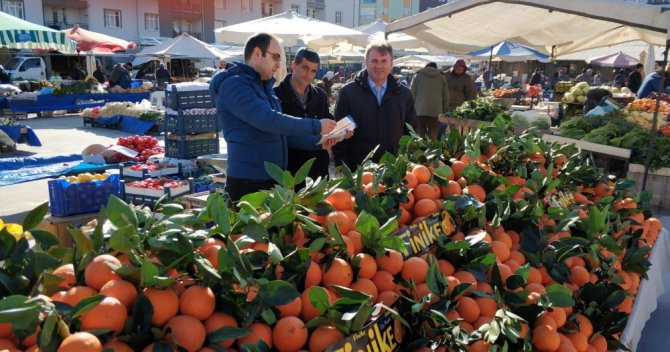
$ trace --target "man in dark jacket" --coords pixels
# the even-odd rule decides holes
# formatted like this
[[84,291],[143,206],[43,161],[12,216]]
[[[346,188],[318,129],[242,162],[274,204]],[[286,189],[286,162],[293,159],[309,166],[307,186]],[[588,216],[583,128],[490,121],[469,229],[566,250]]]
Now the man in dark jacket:
[[411,93],[408,87],[400,85],[391,73],[393,65],[392,47],[387,43],[373,43],[367,46],[365,61],[366,69],[358,73],[353,81],[345,85],[338,96],[335,111],[335,117],[340,120],[350,114],[357,125],[355,133],[352,138],[339,142],[333,149],[333,155],[336,165],[346,164],[350,169],[356,169],[364,159],[375,147],[379,146],[372,159],[376,163],[385,152],[397,154],[399,147],[399,141],[402,136],[409,133],[406,124],[410,124],[413,128],[417,127],[418,122]]
[[223,132],[228,149],[227,181],[225,189],[233,201],[239,200],[242,196],[259,190],[272,188],[274,183],[265,169],[265,162],[273,163],[283,169],[288,167],[288,147],[304,142],[315,144],[320,140],[320,134],[327,134],[334,129],[336,121],[328,119],[303,119],[281,113],[281,105],[272,88],[275,81],[273,77],[281,65],[281,48],[276,37],[266,33],[260,33],[249,38],[245,44],[244,55],[245,63],[239,63],[227,70],[220,70],[212,78],[209,89],[215,97],[217,114],[223,125]]
[[437,139],[440,126],[438,116],[446,112],[448,107],[448,89],[445,77],[434,62],[430,62],[423,68],[417,71],[416,75],[412,80],[410,88],[415,103],[415,107],[418,117],[419,124],[417,132],[421,137],[427,135],[433,140]]
[[529,84],[532,86],[540,84],[541,86],[544,82],[544,78],[543,71],[541,68],[536,68],[534,73],[531,77],[530,82]]
[[628,77],[627,87],[634,93],[637,93],[642,83],[643,77],[642,72],[644,71],[644,67],[643,65],[638,63],[635,69]]
[[446,73],[446,77],[447,85],[449,90],[448,95],[448,111],[452,111],[466,101],[477,99],[477,93],[474,81],[470,75],[466,73],[467,67],[463,59],[457,59],[449,72]]
[[97,65],[96,68],[93,73],[93,77],[101,84],[105,82],[105,77],[104,73],[103,73],[100,65]]
[[171,81],[171,77],[169,72],[165,67],[165,65],[161,63],[158,69],[156,69],[155,73],[155,77],[157,81],[157,84],[163,84],[170,83]]
[[[318,53],[310,49],[302,48],[296,54],[291,66],[292,73],[287,75],[283,81],[274,90],[281,102],[282,112],[290,115],[307,119],[334,119],[329,110],[327,93],[321,88],[311,85],[319,68],[320,62]],[[313,158],[316,158],[308,175],[313,179],[327,176],[330,159],[329,153],[325,148],[329,149],[334,141],[323,145],[311,144],[302,145],[300,149],[289,146],[288,153],[288,170],[294,175],[304,163]]]

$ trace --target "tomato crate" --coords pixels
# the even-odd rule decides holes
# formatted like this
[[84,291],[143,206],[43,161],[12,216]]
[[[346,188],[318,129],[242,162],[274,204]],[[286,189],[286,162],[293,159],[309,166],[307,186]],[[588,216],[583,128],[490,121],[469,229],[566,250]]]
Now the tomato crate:
[[219,142],[218,133],[204,133],[204,134],[181,136],[172,134],[167,136],[165,140],[165,156],[181,159],[193,159],[202,155],[215,154],[219,154]]
[[[149,164],[142,164],[126,165],[122,164],[119,168],[119,174],[121,178],[135,178],[144,179],[152,177],[157,177],[175,175],[182,174],[182,164],[171,165],[173,164],[155,164],[159,167],[155,169],[149,169]],[[131,169],[136,165],[145,166],[140,170],[135,170]]]
[[172,90],[166,89],[165,94],[167,107],[173,109],[203,108],[210,108],[214,107],[214,99],[209,90],[179,91],[174,86]]
[[140,204],[153,205],[162,197],[166,195],[168,200],[170,200],[182,195],[191,194],[191,182],[187,182],[177,188],[152,189],[135,187],[124,183],[122,189],[122,197],[126,202],[138,205]]
[[184,114],[184,112],[180,110],[177,114],[165,114],[165,131],[169,133],[186,134],[191,134],[218,131],[220,128],[217,115],[215,114],[204,114],[190,115]]
[[53,216],[64,216],[95,212],[99,211],[101,207],[107,203],[110,195],[120,195],[120,180],[118,175],[112,174],[105,180],[93,181],[77,183],[71,183],[63,179],[50,180],[48,184],[50,203],[50,211]]

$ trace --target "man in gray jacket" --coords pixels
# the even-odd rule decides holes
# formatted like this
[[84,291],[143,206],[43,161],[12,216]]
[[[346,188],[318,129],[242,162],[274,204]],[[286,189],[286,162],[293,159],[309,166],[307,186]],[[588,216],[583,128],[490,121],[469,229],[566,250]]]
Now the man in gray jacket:
[[414,99],[416,112],[418,116],[418,127],[417,132],[421,136],[427,135],[434,140],[438,138],[439,126],[438,116],[448,110],[448,89],[445,77],[434,62],[430,62],[424,68],[417,71],[416,75],[412,80],[410,89]]

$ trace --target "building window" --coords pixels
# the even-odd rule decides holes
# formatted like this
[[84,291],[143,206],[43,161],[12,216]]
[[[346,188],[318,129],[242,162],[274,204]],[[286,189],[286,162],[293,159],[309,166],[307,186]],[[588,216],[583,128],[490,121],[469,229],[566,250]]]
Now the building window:
[[266,9],[267,15],[268,16],[272,16],[273,14],[273,5],[272,3],[268,3],[267,6],[267,11]]
[[2,4],[2,11],[11,15],[19,18],[24,19],[24,4],[22,0],[3,0],[1,4]]
[[337,24],[341,24],[342,22],[342,11],[336,11],[335,16],[335,23]]
[[250,0],[241,0],[241,11],[244,12],[253,12],[252,3],[252,1]]
[[364,7],[360,9],[360,17],[363,18],[375,19],[376,17],[376,8],[372,7]]
[[226,21],[215,20],[214,23],[215,30],[216,29],[221,28],[226,26]]
[[121,28],[121,10],[104,9],[104,26],[108,28]]
[[54,24],[59,24],[63,23],[63,24],[67,22],[66,16],[66,12],[65,8],[52,8],[52,16]]
[[291,10],[297,13],[300,13],[300,5],[298,4],[291,4],[290,6]]
[[145,30],[150,30],[155,31],[159,30],[159,14],[145,13]]
[[214,7],[216,8],[225,9],[226,7],[226,0],[214,0]]

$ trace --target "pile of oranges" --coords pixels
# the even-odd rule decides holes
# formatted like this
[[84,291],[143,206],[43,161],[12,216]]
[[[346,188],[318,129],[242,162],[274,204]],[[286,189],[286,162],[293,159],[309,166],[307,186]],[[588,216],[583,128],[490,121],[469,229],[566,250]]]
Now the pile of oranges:
[[[222,233],[214,227],[205,239],[192,239],[193,251],[188,266],[161,261],[155,247],[124,254],[105,247],[79,268],[72,264],[61,264],[50,273],[62,279],[57,290],[39,296],[45,307],[68,305],[76,308],[102,295],[78,316],[57,320],[58,351],[130,351],[135,350],[242,351],[261,342],[274,351],[324,351],[346,337],[344,319],[329,309],[350,299],[343,292],[356,291],[367,295],[365,304],[395,307],[408,323],[406,338],[423,338],[426,343],[410,350],[425,351],[435,350],[488,351],[492,347],[531,345],[534,351],[606,352],[608,343],[620,339],[620,331],[609,331],[587,308],[589,289],[602,282],[611,290],[623,290],[622,298],[611,311],[629,314],[645,270],[635,270],[624,261],[626,253],[654,246],[661,229],[661,223],[638,208],[637,201],[616,188],[616,183],[603,179],[579,183],[567,172],[577,157],[567,157],[556,149],[520,151],[515,156],[528,171],[524,176],[509,171],[509,149],[490,145],[481,154],[424,163],[408,163],[403,170],[401,198],[393,208],[398,232],[436,212],[448,211],[454,219],[453,227],[444,228],[439,243],[416,256],[405,257],[399,248],[384,247],[372,241],[360,221],[365,209],[355,201],[362,193],[373,199],[398,194],[392,185],[375,179],[375,170],[360,171],[360,186],[333,187],[319,203],[329,210],[321,213],[298,210],[305,218],[286,225],[266,226],[272,240],[259,240],[238,232],[244,226],[232,227],[236,232]],[[49,309],[42,311],[40,328],[30,336],[19,338],[9,323],[0,323],[0,349],[36,351]],[[291,283],[295,293],[289,301],[268,307],[260,303],[268,298],[263,285],[274,280]],[[545,211],[559,191],[569,194],[574,202],[565,212],[575,211],[576,220],[566,225]],[[466,339],[450,340],[444,336],[445,323],[430,312],[437,312],[465,333]],[[566,249],[561,257],[547,261],[544,254],[561,250],[572,240],[589,241],[589,250]],[[247,206],[231,219],[240,220],[258,211],[259,225],[265,226],[273,214]],[[453,205],[463,198],[482,215],[466,219]],[[255,276],[245,276],[238,272],[226,272],[245,257]],[[496,213],[500,202],[505,201],[524,218],[519,222],[510,214]],[[554,304],[550,298],[557,290],[567,294],[573,304]],[[288,257],[300,251],[307,253],[296,268],[288,266]],[[216,282],[206,279],[206,271],[218,272],[224,279]],[[601,210],[607,212],[609,227],[598,225]],[[524,226],[531,226],[539,234],[537,239],[529,239]],[[150,328],[141,333],[133,330],[143,318]],[[547,183],[555,179],[562,187],[539,186],[540,179]],[[491,326],[504,327],[505,333],[493,334]],[[140,316],[147,305],[151,307],[151,317]],[[322,227],[315,233],[306,221]],[[164,279],[171,280],[169,285],[152,284]],[[181,230],[195,238],[198,231]],[[503,219],[494,221],[491,210]],[[477,258],[478,270],[469,260]],[[146,269],[149,261],[156,270]],[[138,333],[148,335],[138,341]],[[319,303],[313,297],[325,297]]]

